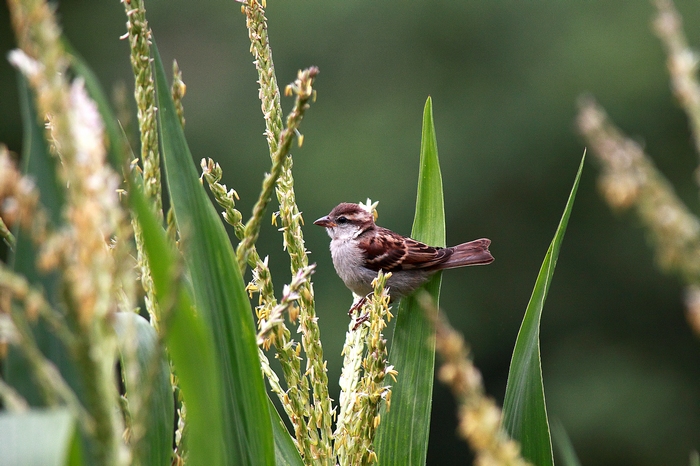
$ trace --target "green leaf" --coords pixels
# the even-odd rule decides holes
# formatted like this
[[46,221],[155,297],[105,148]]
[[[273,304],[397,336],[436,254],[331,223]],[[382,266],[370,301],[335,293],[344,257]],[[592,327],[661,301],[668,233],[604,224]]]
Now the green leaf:
[[[22,173],[31,176],[34,180],[39,193],[39,202],[44,207],[53,228],[58,228],[63,223],[62,214],[65,193],[57,174],[59,166],[58,158],[50,154],[45,137],[44,121],[36,112],[33,94],[24,77],[18,72],[19,99],[23,126],[22,163]],[[60,278],[56,272],[42,273],[36,269],[36,247],[26,232],[15,228],[14,233],[17,239],[15,250],[8,253],[8,264],[18,273],[24,276],[34,286],[43,290],[48,302],[57,310],[62,306]],[[58,337],[54,335],[47,324],[40,320],[37,324],[31,326],[34,338],[42,353],[53,363],[81,401],[85,403],[82,383],[74,361]],[[30,366],[17,348],[10,346],[2,368],[5,380],[12,386],[33,406],[44,406],[44,401],[31,373]],[[85,451],[78,445],[78,450],[88,458],[93,452],[94,441],[88,436],[82,434]]]
[[221,407],[225,404],[221,392],[221,382],[216,361],[216,352],[206,324],[199,315],[194,312],[192,301],[181,286],[179,291],[178,302],[173,311],[166,340],[169,353],[175,367],[180,388],[187,407],[187,422],[188,436],[187,441],[188,465],[202,465],[225,464],[226,435]]
[[555,420],[552,424],[552,434],[555,446],[558,452],[558,456],[563,466],[581,466],[581,465],[570,439],[562,423]]
[[18,81],[23,130],[22,156],[23,172],[33,177],[40,194],[40,203],[48,212],[51,222],[56,225],[61,223],[61,214],[64,203],[64,191],[57,176],[58,158],[51,155],[45,137],[44,121],[37,114],[32,93],[24,77],[18,73]]
[[[400,302],[397,314],[397,320],[390,351],[389,361],[398,371],[397,383],[392,387],[391,409],[382,415],[376,438],[376,451],[381,465],[424,465],[426,460],[432,400],[435,354],[434,326],[428,321],[424,312],[414,298],[408,297]],[[445,221],[442,183],[432,111],[432,103],[429,97],[424,108],[418,191],[412,237],[435,246],[446,246]],[[441,283],[441,273],[437,273],[425,286],[437,304]]]
[[584,153],[566,206],[553,240],[546,254],[539,273],[518,334],[510,366],[503,409],[503,425],[510,436],[521,443],[523,457],[538,466],[553,465],[552,447],[547,416],[541,367],[539,334],[542,310],[553,276],[564,235],[573,206],[585,159]]
[[695,450],[690,453],[690,457],[689,462],[690,466],[700,466],[700,455],[697,450],[696,452]]
[[61,466],[65,465],[78,466],[83,464],[79,438],[74,420],[70,413],[67,409],[54,409],[48,410],[38,409],[19,413],[0,413],[0,463],[10,465],[41,466]]
[[[118,312],[115,316],[114,326],[117,334],[127,399],[138,396],[145,405],[138,406],[139,412],[132,412],[132,419],[136,418],[145,422],[145,435],[134,447],[135,463],[145,465],[169,465],[171,461],[172,434],[174,430],[174,404],[169,365],[162,350],[159,346],[158,337],[155,330],[146,319],[135,313]],[[128,357],[131,351],[133,358]],[[137,367],[131,367],[133,362]]]
[[194,288],[197,308],[206,321],[217,351],[217,360],[223,380],[224,404],[221,408],[227,431],[227,460],[232,464],[274,465],[274,446],[269,408],[258,357],[253,316],[236,257],[223,225],[202,186],[172,100],[160,56],[154,43],[155,76],[159,113],[159,120],[164,165],[172,204],[182,240],[182,247]]
[[275,454],[276,466],[303,466],[304,464],[291,436],[288,431],[276,408],[268,396],[275,446]]
[[[24,77],[18,73],[18,86],[23,127],[22,162],[22,172],[34,179],[39,192],[39,202],[46,208],[51,222],[54,226],[60,225],[64,193],[59,184],[56,173],[58,163],[57,158],[50,154],[44,136],[43,118],[41,122],[36,112],[32,93]],[[41,274],[36,268],[36,247],[26,232],[15,228],[14,234],[17,239],[15,250],[8,253],[8,264],[18,273],[24,276],[33,285],[43,289],[49,302],[56,308],[59,301],[59,282],[57,274]],[[29,365],[16,347],[11,346],[2,368],[5,380],[12,386],[33,406],[43,406],[43,399],[41,393],[34,382]],[[41,321],[32,328],[37,343],[43,354],[53,362],[70,385],[80,395],[80,386],[75,368],[60,340]]]
[[[168,311],[166,320],[160,324],[168,327],[165,333],[166,343],[187,408],[188,444],[188,465],[217,465],[224,464],[225,433],[221,408],[224,402],[221,395],[221,382],[215,349],[208,328],[201,315],[194,312],[192,301],[177,271],[178,255],[168,243],[165,233],[146,200],[140,185],[132,179],[129,188],[129,201],[136,214],[143,233],[144,247],[151,266],[151,272],[157,299],[163,309]],[[172,309],[167,309],[168,303],[173,304]]]

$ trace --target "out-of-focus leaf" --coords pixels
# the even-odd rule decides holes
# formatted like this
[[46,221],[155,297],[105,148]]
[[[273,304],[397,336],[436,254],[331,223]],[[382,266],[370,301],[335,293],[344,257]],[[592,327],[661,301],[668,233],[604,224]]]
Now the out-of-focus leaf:
[[128,153],[124,138],[117,119],[105,94],[99,81],[92,70],[72,46],[64,38],[63,43],[70,57],[72,69],[76,74],[84,79],[86,88],[91,98],[95,101],[105,126],[105,131],[108,143],[108,155],[111,166],[120,174],[126,161],[126,157]]
[[[133,394],[148,403],[139,407],[140,412],[132,414],[132,420],[135,416],[146,423],[144,437],[135,445],[134,453],[137,465],[169,465],[171,460],[172,442],[174,427],[174,404],[169,365],[161,348],[158,347],[158,337],[154,328],[142,317],[135,313],[120,312],[116,314],[114,324],[118,340],[127,398]],[[128,356],[128,352],[133,352],[134,360]],[[131,367],[132,362],[137,367]]]
[[226,430],[227,462],[233,464],[274,465],[274,445],[270,414],[258,356],[252,312],[236,257],[220,218],[208,198],[201,183],[176,112],[160,57],[154,43],[155,76],[159,113],[159,125],[164,163],[171,200],[182,241],[182,247],[194,288],[197,308],[206,321],[217,351],[219,368],[223,381],[224,405],[220,408],[223,413]]
[[276,466],[302,466],[304,464],[298,451],[294,444],[293,440],[273,403],[268,396],[275,447],[275,456]]
[[[23,127],[22,162],[22,173],[32,177],[40,194],[39,201],[45,208],[53,225],[60,225],[64,194],[59,184],[56,174],[58,159],[50,154],[44,136],[43,119],[39,119],[35,109],[33,96],[24,77],[18,72],[18,86]],[[18,273],[24,276],[32,284],[43,289],[49,302],[56,307],[59,294],[59,283],[56,274],[40,274],[35,267],[36,259],[36,249],[27,232],[14,228],[14,234],[17,240],[15,249],[8,254],[8,264]],[[42,406],[43,402],[41,394],[34,382],[29,366],[17,348],[11,346],[2,366],[5,380],[11,385],[33,406]],[[58,338],[50,332],[46,325],[41,321],[33,327],[33,332],[38,345],[45,356],[52,360],[66,380],[77,393],[81,395],[75,368]]]
[[67,409],[53,409],[49,410],[37,409],[19,413],[0,413],[0,464],[7,465],[40,466],[78,466],[83,464],[75,421]]
[[552,435],[560,463],[564,466],[582,466],[577,456],[572,443],[562,423],[555,420],[551,425]]
[[[426,460],[431,412],[435,356],[434,329],[415,299],[409,297],[403,299],[399,305],[397,320],[390,351],[389,361],[398,370],[398,379],[392,388],[391,409],[382,415],[376,438],[376,451],[381,465],[424,465]],[[429,97],[424,108],[418,191],[412,237],[435,246],[445,246],[445,222],[442,183],[432,111],[432,103]],[[425,286],[437,304],[441,283],[441,273],[437,273]]]
[[700,454],[696,451],[692,451],[690,455],[690,460],[689,462],[690,466],[700,466]]
[[37,114],[32,93],[28,86],[25,78],[18,72],[18,81],[23,130],[22,157],[23,173],[30,175],[34,180],[40,193],[40,203],[46,210],[53,224],[61,224],[61,213],[64,202],[64,191],[61,187],[56,173],[59,162],[57,157],[51,155],[45,138],[45,130],[42,117],[41,121]]
[[585,159],[584,154],[562,217],[552,242],[549,247],[540,270],[517,337],[509,372],[503,409],[503,425],[510,436],[521,443],[523,457],[534,464],[544,466],[553,465],[552,447],[546,408],[541,367],[539,334],[542,310],[553,276],[559,253],[573,205]]
[[[194,312],[192,301],[183,283],[179,282],[177,273],[178,255],[168,243],[165,233],[147,202],[139,184],[132,179],[129,188],[129,201],[136,214],[143,233],[144,247],[149,260],[157,300],[168,313],[161,324],[167,327],[165,338],[169,354],[173,362],[187,408],[188,442],[188,464],[199,466],[226,464],[224,460],[225,437],[221,407],[224,403],[221,394],[221,382],[214,345],[202,316]],[[168,304],[172,304],[172,309],[167,310]]]

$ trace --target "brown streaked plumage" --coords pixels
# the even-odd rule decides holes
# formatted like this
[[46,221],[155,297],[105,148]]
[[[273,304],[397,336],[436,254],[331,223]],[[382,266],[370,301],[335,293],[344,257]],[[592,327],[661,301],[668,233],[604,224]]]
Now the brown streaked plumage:
[[372,215],[357,204],[341,203],[328,214],[313,223],[325,227],[332,240],[330,248],[335,269],[348,288],[358,295],[363,296],[372,291],[371,283],[379,270],[393,273],[388,282],[390,296],[395,300],[411,293],[426,281],[434,273],[441,270],[472,265],[481,265],[491,263],[494,259],[488,249],[491,240],[480,239],[448,248],[434,247],[400,235],[390,230],[377,226]]

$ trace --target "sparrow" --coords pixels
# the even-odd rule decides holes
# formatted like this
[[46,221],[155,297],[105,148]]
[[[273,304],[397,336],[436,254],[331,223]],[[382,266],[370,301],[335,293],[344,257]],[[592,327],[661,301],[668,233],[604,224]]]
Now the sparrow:
[[358,204],[348,203],[341,203],[327,215],[316,220],[314,224],[325,228],[331,239],[330,249],[335,270],[346,286],[356,295],[362,297],[373,291],[372,282],[379,270],[393,273],[387,282],[391,301],[396,301],[405,296],[409,295],[428,280],[436,271],[472,265],[483,265],[491,263],[494,259],[489,250],[490,240],[484,238],[446,248],[434,247],[396,233],[388,229],[376,225],[373,214]]

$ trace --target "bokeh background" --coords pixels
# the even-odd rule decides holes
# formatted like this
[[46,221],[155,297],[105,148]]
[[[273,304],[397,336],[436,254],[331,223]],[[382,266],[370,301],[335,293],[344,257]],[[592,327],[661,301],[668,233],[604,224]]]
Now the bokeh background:
[[[539,267],[556,228],[585,146],[574,128],[577,98],[584,93],[594,94],[619,126],[642,143],[691,209],[698,213],[698,189],[692,178],[698,159],[692,148],[687,121],[670,94],[662,46],[651,31],[653,5],[644,1],[472,1],[268,0],[268,15],[273,52],[280,86],[294,79],[297,69],[316,64],[322,71],[317,81],[318,99],[303,122],[304,146],[294,151],[297,200],[307,222],[306,241],[318,265],[315,286],[323,340],[335,399],[350,296],[332,270],[326,233],[310,223],[341,201],[379,200],[380,224],[406,234],[410,231],[415,199],[422,109],[427,96],[432,95],[446,201],[448,243],[456,243],[484,236],[492,239],[496,262],[487,267],[453,270],[443,276],[442,306],[469,343],[489,393],[501,403],[513,345]],[[700,446],[700,343],[686,324],[680,281],[657,270],[640,225],[631,213],[612,213],[596,192],[596,161],[589,157],[542,321],[542,361],[549,416],[564,424],[584,465],[687,465],[690,451]],[[186,131],[194,158],[212,157],[223,166],[225,182],[240,194],[242,212],[249,212],[269,163],[244,17],[235,1],[148,0],[148,17],[165,60],[177,58],[187,84]],[[57,6],[66,35],[90,63],[108,91],[121,84],[132,90],[127,43],[118,39],[125,31],[123,6],[117,1],[57,1]],[[429,465],[466,464],[469,450],[455,435],[455,406],[449,392],[438,384],[435,391]],[[14,73],[4,58],[0,60],[0,139],[16,152],[21,150],[21,130]],[[269,254],[278,287],[290,278],[279,232],[270,226],[263,231],[258,251]],[[700,3],[678,0],[690,41],[700,49]],[[0,8],[0,53],[4,56],[13,45],[6,4]]]

